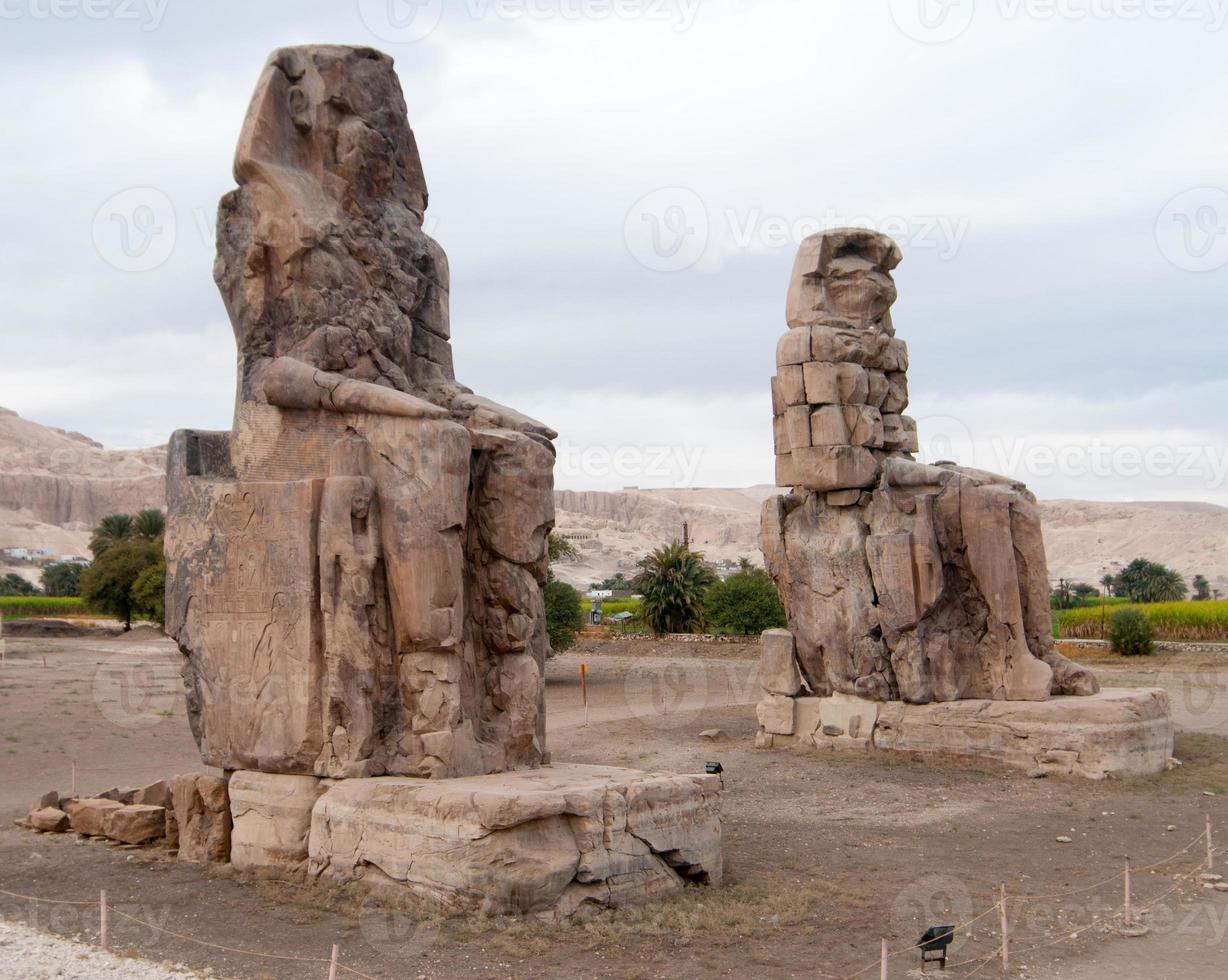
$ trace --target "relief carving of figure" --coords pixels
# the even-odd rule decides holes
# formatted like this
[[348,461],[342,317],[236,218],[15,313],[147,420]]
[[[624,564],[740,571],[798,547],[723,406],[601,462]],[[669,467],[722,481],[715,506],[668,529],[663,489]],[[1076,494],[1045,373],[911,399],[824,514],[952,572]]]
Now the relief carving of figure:
[[383,590],[377,581],[382,573],[378,513],[374,482],[362,476],[336,476],[326,480],[321,507],[319,538],[320,598],[324,621],[325,657],[324,697],[331,735],[330,775],[364,775],[379,739],[376,710],[382,649],[379,605],[384,601]]

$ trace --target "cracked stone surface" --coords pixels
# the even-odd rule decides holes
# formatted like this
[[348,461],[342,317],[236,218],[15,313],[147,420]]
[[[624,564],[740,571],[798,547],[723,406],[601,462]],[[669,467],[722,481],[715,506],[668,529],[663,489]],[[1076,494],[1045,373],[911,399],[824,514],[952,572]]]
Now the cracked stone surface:
[[791,699],[788,722],[761,730],[758,744],[767,748],[798,746],[827,749],[896,751],[913,755],[987,760],[1037,776],[1074,776],[1095,780],[1152,775],[1166,771],[1173,754],[1174,730],[1168,693],[1161,689],[1111,689],[1087,697],[1060,697],[1034,702],[970,700],[914,705],[898,701],[885,704],[840,694],[828,697]]
[[239,354],[235,421],[229,433],[181,431],[172,438],[168,467],[168,630],[183,651],[190,720],[206,765],[340,779],[392,774],[447,778],[538,766],[545,760],[542,670],[548,647],[541,590],[547,571],[546,541],[553,524],[554,430],[457,383],[452,361],[448,257],[422,227],[429,194],[392,58],[367,48],[312,46],[275,51],[259,79],[234,158],[237,187],[220,202],[215,277],[230,316]]
[[[896,337],[890,311],[898,293],[890,272],[901,262],[900,249],[886,236],[863,229],[838,229],[808,238],[799,251],[787,299],[788,332],[778,343],[778,373],[772,384],[779,483],[791,492],[765,502],[760,528],[766,566],[781,591],[804,685],[801,696],[851,695],[874,701],[922,704],[965,700],[1042,701],[1053,695],[1093,695],[1100,689],[1093,674],[1062,657],[1054,648],[1046,563],[1036,500],[1021,482],[947,463],[918,464],[916,424],[902,414],[908,404],[908,348]],[[765,641],[765,734],[792,726],[778,702],[791,683],[779,637]]]
[[549,913],[566,918],[594,910],[642,903],[680,890],[688,881],[719,885],[722,874],[720,809],[720,777],[653,774],[598,766],[558,765],[532,771],[441,781],[389,777],[342,781],[329,788],[314,807],[309,844],[309,877],[320,882],[410,892],[455,910],[499,914]]

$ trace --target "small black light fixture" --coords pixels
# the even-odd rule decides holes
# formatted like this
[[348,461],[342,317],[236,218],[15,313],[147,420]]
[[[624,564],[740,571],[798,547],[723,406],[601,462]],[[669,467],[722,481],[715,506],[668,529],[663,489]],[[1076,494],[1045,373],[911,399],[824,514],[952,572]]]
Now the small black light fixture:
[[722,775],[724,771],[722,764],[719,762],[707,762],[705,769],[706,774],[713,775]]
[[947,962],[948,949],[953,941],[955,930],[955,925],[942,925],[928,928],[918,942],[922,957],[922,973],[929,964],[937,963],[940,970],[945,971]]

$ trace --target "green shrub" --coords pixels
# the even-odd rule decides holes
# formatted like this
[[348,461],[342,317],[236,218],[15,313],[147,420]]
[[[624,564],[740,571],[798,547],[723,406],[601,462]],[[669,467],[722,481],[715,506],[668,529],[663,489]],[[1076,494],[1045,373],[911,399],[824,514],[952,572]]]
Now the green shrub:
[[128,630],[135,616],[156,616],[157,610],[144,608],[141,601],[155,594],[161,595],[147,575],[142,582],[140,595],[134,590],[146,569],[162,567],[164,576],[162,539],[149,540],[134,537],[118,540],[108,545],[83,574],[80,584],[82,598],[95,607],[121,620]]
[[786,627],[787,623],[784,609],[775,584],[765,571],[751,568],[734,574],[708,591],[705,598],[705,617],[710,629],[718,633],[756,636],[769,629]]
[[73,563],[56,562],[48,565],[43,569],[41,578],[44,592],[48,597],[75,597],[79,595],[80,587],[80,579],[83,569],[81,565]]
[[1153,628],[1148,618],[1137,609],[1127,608],[1114,613],[1111,623],[1110,637],[1111,647],[1113,651],[1125,656],[1137,656],[1150,655],[1153,650]]
[[551,580],[545,585],[544,594],[547,627],[551,648],[556,653],[564,652],[572,646],[583,624],[583,618],[579,594],[573,587],[556,580]]

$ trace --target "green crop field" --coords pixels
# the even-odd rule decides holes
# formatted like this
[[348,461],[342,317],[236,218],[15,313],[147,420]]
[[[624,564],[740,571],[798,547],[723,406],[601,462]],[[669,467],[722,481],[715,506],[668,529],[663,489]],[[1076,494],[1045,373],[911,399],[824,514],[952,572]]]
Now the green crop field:
[[[1114,613],[1124,608],[1137,608],[1147,616],[1154,628],[1156,639],[1198,642],[1228,642],[1228,600],[1193,602],[1188,601],[1137,605],[1111,604],[1105,608],[1103,617],[1106,631]],[[1099,639],[1102,635],[1102,609],[1097,606],[1054,612],[1055,633],[1061,638],[1074,639]]]
[[[601,604],[604,618],[608,620],[611,616],[624,612],[639,613],[643,600],[635,599],[604,599]],[[593,599],[581,598],[581,608],[586,617],[592,611]]]
[[51,618],[86,614],[90,611],[83,600],[79,598],[59,598],[40,596],[2,596],[0,600],[0,618],[7,619],[38,618]]

